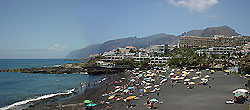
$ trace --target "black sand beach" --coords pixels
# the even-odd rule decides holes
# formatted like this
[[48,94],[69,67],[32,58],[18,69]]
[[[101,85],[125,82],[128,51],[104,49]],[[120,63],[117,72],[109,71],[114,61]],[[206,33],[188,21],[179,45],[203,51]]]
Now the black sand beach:
[[[215,80],[210,79],[210,81],[208,81],[208,85],[201,86],[196,84],[194,89],[187,89],[186,85],[182,83],[178,83],[175,86],[171,87],[169,81],[160,87],[159,96],[156,95],[156,93],[151,93],[147,96],[140,97],[138,92],[132,95],[139,96],[140,99],[136,100],[132,100],[128,103],[137,105],[132,109],[139,110],[144,110],[148,108],[144,105],[146,101],[147,97],[152,98],[156,98],[163,103],[155,104],[155,109],[160,110],[248,110],[249,102],[242,104],[226,104],[225,101],[232,99],[234,95],[233,96],[232,90],[239,88],[244,88],[244,84],[248,81],[245,79],[238,76],[240,75],[230,75],[226,76],[224,72],[218,71],[220,72],[216,72],[212,75],[208,74]],[[103,83],[94,88],[87,88],[84,93],[69,99],[62,102],[46,105],[37,105],[28,109],[33,110],[49,110],[53,109],[76,110],[83,110],[84,106],[83,101],[88,98],[98,105],[93,109],[100,110],[108,110],[105,103],[104,105],[99,104],[102,100],[109,101],[106,97],[102,97],[102,94],[105,93],[106,85],[107,84]],[[110,101],[112,106],[111,110],[120,110],[127,109],[128,102],[114,101]],[[112,82],[122,77],[126,77],[126,78],[130,79],[127,74],[115,74],[111,76],[111,80],[108,82]],[[112,90],[114,85],[111,84],[108,91]],[[207,71],[202,71],[203,78]],[[128,83],[128,81],[121,83],[124,84]],[[209,86],[210,85],[213,87],[209,88]],[[157,84],[160,81],[156,81]]]
[[[238,77],[240,76],[238,75],[232,75],[226,76],[225,77],[224,72],[216,72],[215,75],[210,75],[216,79],[214,80],[210,80],[207,85],[203,86],[199,86],[197,85],[196,84],[195,89],[189,90],[182,84],[178,84],[173,87],[169,87],[169,82],[165,85],[161,87],[160,94],[160,98],[159,96],[158,98],[156,94],[152,94],[148,96],[150,97],[156,97],[161,101],[163,101],[163,104],[158,104],[158,110],[248,110],[249,102],[245,104],[226,104],[225,101],[233,98],[233,94],[232,91],[238,88],[244,88],[244,84],[248,81],[246,79]],[[142,104],[145,103],[146,97],[141,98],[143,99],[137,101],[138,107],[136,108],[142,110],[146,107]],[[207,86],[212,84],[212,89]]]
[[[95,87],[93,87],[93,84],[90,88],[86,88],[83,93],[77,95],[71,98],[61,102],[50,102],[49,104],[45,104],[46,102],[46,100],[43,101],[43,103],[37,103],[25,110],[50,110],[54,109],[54,110],[58,109],[71,110],[83,110],[84,108],[84,106],[83,101],[86,99],[90,99],[94,102],[99,103],[107,98],[103,97],[102,98],[102,94],[106,91],[106,87],[108,87],[108,91],[113,90],[112,85],[108,86],[109,85],[106,85],[105,80],[104,82],[103,82]],[[112,82],[119,79],[119,78],[123,77],[127,78],[128,76],[128,75],[124,73],[119,73],[121,74],[116,74],[108,75],[109,79],[107,80],[106,81],[110,82]],[[99,109],[107,107],[105,106],[98,106],[98,105],[94,108]]]

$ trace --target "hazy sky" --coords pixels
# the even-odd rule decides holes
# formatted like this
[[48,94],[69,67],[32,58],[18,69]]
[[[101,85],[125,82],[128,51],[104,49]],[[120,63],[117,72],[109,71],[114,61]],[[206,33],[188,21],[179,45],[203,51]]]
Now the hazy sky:
[[159,33],[164,33],[178,35],[186,31],[193,29],[202,29],[208,27],[227,25],[231,27],[241,34],[246,35],[250,35],[250,14],[249,0],[0,0],[0,58],[62,58],[66,56],[69,51],[81,48],[91,44],[101,43],[108,40],[133,36],[142,37]]

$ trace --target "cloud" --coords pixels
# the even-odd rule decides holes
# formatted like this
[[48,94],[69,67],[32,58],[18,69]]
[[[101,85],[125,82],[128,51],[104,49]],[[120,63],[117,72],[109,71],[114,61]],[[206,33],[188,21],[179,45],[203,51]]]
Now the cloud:
[[169,3],[174,5],[177,6],[181,6],[189,9],[193,11],[196,11],[200,12],[204,11],[217,4],[218,2],[218,0],[169,0]]
[[64,45],[55,44],[51,47],[47,49],[50,51],[63,51],[68,48],[68,47]]

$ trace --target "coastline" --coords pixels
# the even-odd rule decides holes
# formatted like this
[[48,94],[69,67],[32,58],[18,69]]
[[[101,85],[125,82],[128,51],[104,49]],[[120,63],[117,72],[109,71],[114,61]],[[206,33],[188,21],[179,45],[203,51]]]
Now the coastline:
[[[84,108],[84,103],[82,102],[86,99],[89,99],[98,104],[100,104],[101,101],[107,99],[104,97],[102,97],[102,94],[105,93],[106,89],[106,87],[108,87],[108,91],[112,90],[114,88],[109,88],[108,84],[107,86],[105,82],[105,81],[112,82],[122,77],[128,78],[127,77],[129,76],[124,72],[120,72],[122,73],[110,74],[112,75],[107,75],[108,79],[95,86],[96,87],[88,88],[86,87],[84,91],[83,92],[79,94],[62,101],[57,102],[56,100],[54,103],[52,98],[52,102],[48,103],[46,103],[50,100],[44,100],[40,102],[36,103],[35,104],[30,106],[29,108],[25,109],[26,110],[43,110],[60,109],[70,110],[75,109]],[[100,105],[98,106],[94,107],[98,109],[104,108],[106,107]]]

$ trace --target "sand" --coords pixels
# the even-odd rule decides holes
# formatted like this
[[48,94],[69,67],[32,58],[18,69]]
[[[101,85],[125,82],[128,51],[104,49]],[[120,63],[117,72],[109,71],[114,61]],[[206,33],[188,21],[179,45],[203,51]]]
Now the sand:
[[[233,98],[232,90],[239,88],[244,88],[244,84],[248,81],[247,80],[239,77],[239,75],[232,75],[226,76],[225,77],[224,72],[216,72],[215,75],[210,75],[216,79],[214,80],[210,80],[207,85],[203,86],[199,86],[197,85],[194,87],[196,88],[191,90],[187,89],[185,85],[181,84],[177,84],[176,86],[172,87],[169,86],[169,82],[167,83],[163,86],[161,86],[160,96],[158,97],[154,94],[149,95],[149,97],[156,98],[157,98],[161,101],[163,101],[163,104],[158,104],[156,105],[158,110],[248,110],[249,102],[246,104],[226,104],[225,101],[230,99]],[[146,107],[142,104],[145,103],[146,97],[143,97],[142,99],[137,102],[138,106],[138,110],[142,110]],[[212,84],[212,89],[207,86]],[[204,70],[203,73],[205,73]]]
[[[248,110],[249,102],[242,104],[226,104],[225,101],[233,98],[232,90],[239,88],[244,88],[244,84],[247,83],[247,80],[238,76],[240,75],[231,75],[225,76],[223,72],[220,71],[210,76],[215,78],[215,80],[210,80],[207,85],[202,86],[198,85],[195,85],[195,88],[190,90],[182,83],[179,83],[173,87],[169,86],[170,80],[162,86],[160,86],[161,90],[159,92],[160,96],[157,96],[156,93],[152,93],[147,96],[140,97],[140,100],[131,100],[129,103],[138,105],[136,107],[131,109],[140,110],[146,110],[145,102],[147,97],[152,98],[156,98],[164,103],[160,104],[156,104],[155,109],[160,110]],[[62,102],[39,106],[39,105],[30,108],[30,109],[45,110],[57,109],[72,110],[83,110],[84,108],[83,100],[89,99],[98,104],[94,109],[97,110],[107,110],[106,104],[102,105],[101,106],[100,101],[104,100],[108,102],[107,97],[100,96],[105,92],[106,84],[102,83],[95,88],[86,89],[84,93]],[[111,103],[114,102],[112,105],[112,110],[123,110],[127,109],[128,102],[116,101],[110,101]],[[128,75],[124,74],[115,74],[111,76],[110,83],[122,77],[128,78]],[[109,88],[109,90],[113,90],[112,85]],[[204,76],[206,73],[206,71],[202,71]],[[138,92],[133,95],[139,96]],[[207,87],[211,84],[212,88]],[[128,82],[123,82],[124,84]],[[158,82],[160,81],[155,81]]]

